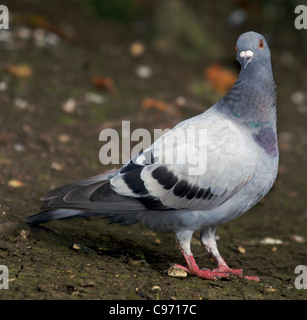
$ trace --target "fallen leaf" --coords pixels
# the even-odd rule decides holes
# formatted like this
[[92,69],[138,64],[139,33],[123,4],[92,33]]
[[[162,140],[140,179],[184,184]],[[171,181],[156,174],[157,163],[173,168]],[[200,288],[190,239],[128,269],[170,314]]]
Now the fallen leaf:
[[115,92],[115,88],[113,79],[109,78],[110,77],[99,76],[95,76],[93,77],[92,78],[92,82],[97,88],[105,90],[110,92],[113,93]]
[[66,39],[69,38],[69,35],[61,29],[57,27],[48,21],[45,16],[41,15],[34,14],[30,14],[14,13],[12,16],[14,22],[17,22],[22,24],[26,24],[32,26],[32,27],[41,28],[53,33],[56,34],[62,38]]
[[15,188],[23,187],[24,183],[19,180],[15,179],[13,179],[8,182],[8,186]]
[[0,166],[2,164],[11,165],[12,164],[12,160],[8,158],[0,158]]
[[206,77],[209,81],[212,86],[215,90],[223,93],[229,90],[237,80],[237,75],[233,72],[232,71],[222,67],[218,64],[216,63],[212,63],[205,71],[205,75]]
[[152,108],[177,116],[181,115],[179,109],[170,104],[163,102],[163,101],[151,98],[146,98],[142,101],[141,106],[142,109],[147,109]]
[[32,76],[32,68],[28,65],[24,64],[21,64],[17,65],[8,65],[6,68],[7,71],[13,75],[20,78],[27,78],[31,76]]

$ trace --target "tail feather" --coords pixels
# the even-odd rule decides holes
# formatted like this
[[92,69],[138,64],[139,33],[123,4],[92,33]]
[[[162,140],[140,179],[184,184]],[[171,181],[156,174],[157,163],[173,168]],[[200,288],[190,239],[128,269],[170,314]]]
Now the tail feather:
[[98,175],[78,181],[62,186],[53,190],[52,190],[43,196],[41,198],[42,201],[45,201],[62,196],[68,193],[69,191],[77,189],[81,187],[86,186],[93,184],[97,182],[108,181],[116,172],[117,171],[114,172],[106,173]]
[[98,216],[109,218],[112,223],[119,223],[125,225],[135,224],[138,220],[138,212],[130,212],[125,214],[117,213],[88,212],[87,211],[68,209],[56,209],[54,210],[47,210],[33,215],[25,218],[24,222],[29,225],[36,225],[56,220],[67,220],[77,218],[87,218],[91,217]]
[[146,210],[144,206],[136,199],[130,197],[122,196],[118,194],[110,188],[110,179],[113,174],[104,174],[69,184],[51,191],[42,197],[43,203],[42,207],[43,211],[25,219],[25,223],[32,225],[51,221],[84,217],[100,216],[109,217],[112,222],[118,222],[124,224],[131,224],[137,222],[137,217],[139,213]]

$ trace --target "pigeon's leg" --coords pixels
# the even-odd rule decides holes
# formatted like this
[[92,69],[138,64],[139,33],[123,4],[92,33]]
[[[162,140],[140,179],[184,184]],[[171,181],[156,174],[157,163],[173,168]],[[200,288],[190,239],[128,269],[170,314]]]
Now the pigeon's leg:
[[214,272],[225,274],[225,272],[228,276],[233,275],[243,278],[243,277],[250,280],[259,281],[258,277],[247,276],[243,276],[243,270],[241,269],[231,269],[227,264],[220,254],[218,250],[217,245],[215,238],[215,234],[216,228],[210,227],[209,228],[203,229],[201,232],[201,242],[203,246],[214,260],[217,264],[218,268],[211,270]]
[[186,271],[188,274],[197,276],[204,279],[215,280],[218,278],[223,277],[228,277],[227,273],[220,272],[220,271],[216,272],[213,270],[200,270],[194,259],[193,254],[191,251],[191,247],[190,247],[192,235],[193,235],[193,231],[182,231],[184,232],[180,232],[176,233],[177,243],[186,261],[188,266],[186,267],[176,264],[174,265]]

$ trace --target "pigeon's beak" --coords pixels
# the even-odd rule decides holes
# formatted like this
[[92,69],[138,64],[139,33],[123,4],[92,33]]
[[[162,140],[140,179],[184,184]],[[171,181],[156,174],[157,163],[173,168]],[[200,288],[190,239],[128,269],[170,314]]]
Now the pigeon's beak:
[[254,53],[250,50],[246,50],[248,51],[242,51],[240,52],[240,56],[243,60],[243,67],[245,70],[248,64],[251,60],[253,56]]

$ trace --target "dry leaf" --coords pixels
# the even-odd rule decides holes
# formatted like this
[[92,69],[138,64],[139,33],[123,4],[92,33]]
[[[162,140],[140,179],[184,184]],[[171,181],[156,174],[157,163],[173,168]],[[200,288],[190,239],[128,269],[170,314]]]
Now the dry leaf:
[[146,98],[142,101],[141,106],[141,108],[144,109],[152,108],[156,109],[160,111],[166,112],[173,115],[178,116],[180,115],[180,111],[178,109],[171,105],[160,100],[155,99],[151,98]]
[[41,28],[48,31],[53,33],[56,34],[62,38],[69,38],[69,35],[61,29],[57,27],[48,21],[45,16],[41,15],[33,14],[28,14],[14,13],[13,16],[13,21],[32,26],[32,27]]
[[205,70],[205,75],[208,80],[215,90],[216,90],[223,93],[231,88],[236,81],[237,79],[237,75],[233,72],[220,66],[219,64],[215,63],[211,65]]
[[12,160],[8,158],[0,158],[0,165],[3,164],[7,165],[11,165],[12,164]]
[[24,183],[19,180],[15,179],[13,179],[8,182],[8,186],[15,188],[23,187]]
[[95,76],[92,78],[92,82],[96,87],[110,92],[113,93],[115,92],[115,88],[113,79],[112,79],[108,77],[99,76]]
[[25,64],[21,64],[19,65],[8,65],[6,68],[7,71],[13,75],[17,77],[23,78],[27,78],[31,76],[32,76],[32,70],[30,66]]

